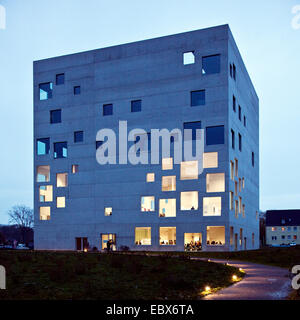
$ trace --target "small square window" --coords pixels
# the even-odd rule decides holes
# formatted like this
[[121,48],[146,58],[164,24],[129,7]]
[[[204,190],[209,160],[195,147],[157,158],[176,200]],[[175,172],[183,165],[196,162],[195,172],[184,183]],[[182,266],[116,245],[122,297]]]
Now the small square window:
[[193,51],[189,51],[191,52],[187,52],[183,53],[183,63],[184,65],[193,64],[195,63],[195,56]]
[[148,182],[154,182],[155,180],[155,174],[153,173],[147,173],[146,180]]
[[40,100],[47,100],[52,98],[53,85],[52,82],[49,82],[45,83],[39,84],[39,94]]
[[74,86],[74,95],[80,95],[81,91],[81,87],[79,86]]
[[50,138],[39,138],[41,139],[37,139],[37,155],[44,155],[49,154],[50,150]]
[[37,182],[49,182],[50,180],[50,166],[46,165],[47,166],[37,166]]
[[54,159],[63,158],[67,158],[67,142],[56,142],[58,143],[54,143]]
[[141,197],[141,211],[146,211],[148,212],[155,211],[155,197],[153,196],[145,196]]
[[40,207],[40,220],[50,220],[50,209],[51,211],[50,207]]
[[57,204],[56,207],[59,208],[65,208],[65,197],[63,196],[59,197],[57,197],[56,200]]
[[160,199],[159,202],[159,217],[176,217],[176,199]]
[[176,191],[176,176],[163,176],[162,179],[162,191]]
[[205,75],[211,74],[220,73],[220,55],[218,54],[219,55],[214,55],[203,57],[202,58],[202,74]]
[[68,185],[68,174],[66,173],[57,173],[56,176],[56,186],[59,187],[67,187]]
[[64,73],[60,74],[57,74],[56,77],[56,85],[63,85],[64,83],[65,77]]
[[159,237],[160,245],[176,245],[176,227],[160,227],[159,230]]
[[113,113],[113,104],[106,104],[104,105],[103,106],[103,116],[105,116],[112,115]]
[[78,173],[79,171],[79,165],[72,165],[71,172],[72,170],[72,174]]
[[203,156],[203,167],[204,169],[211,168],[217,168],[218,166],[218,152],[210,152],[208,153],[204,153]]
[[59,109],[57,110],[51,110],[50,113],[50,123],[53,124],[57,123],[61,123],[61,110]]
[[181,162],[180,167],[180,179],[183,180],[194,180],[198,179],[199,172],[198,171],[198,161],[184,161],[186,162]]
[[134,100],[136,101],[131,101],[131,112],[141,112],[142,102],[141,100]]
[[211,174],[207,174],[206,177],[206,191],[207,193],[218,192],[225,192],[225,174],[223,173],[213,173]]
[[200,90],[196,91],[192,91],[191,94],[191,105],[192,107],[195,106],[205,105],[205,90]]
[[163,158],[162,161],[162,170],[172,170],[173,168],[173,158]]
[[111,216],[112,214],[112,207],[105,207],[105,208],[104,212],[105,216]]
[[83,142],[83,131],[77,131],[75,132],[74,133],[74,143]]
[[224,144],[224,126],[215,126],[211,127],[206,127],[206,145],[215,145]]

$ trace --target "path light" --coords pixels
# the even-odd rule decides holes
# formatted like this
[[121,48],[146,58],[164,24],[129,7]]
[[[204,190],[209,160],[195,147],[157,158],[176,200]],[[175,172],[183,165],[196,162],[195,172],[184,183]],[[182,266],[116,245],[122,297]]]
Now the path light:
[[88,252],[87,248],[85,248],[84,251],[85,253]]
[[243,272],[245,271],[241,268],[239,268],[240,273],[241,272]]
[[233,281],[237,281],[237,276],[235,275],[233,275],[232,278]]
[[210,286],[206,286],[205,289],[206,292],[210,292],[211,290]]

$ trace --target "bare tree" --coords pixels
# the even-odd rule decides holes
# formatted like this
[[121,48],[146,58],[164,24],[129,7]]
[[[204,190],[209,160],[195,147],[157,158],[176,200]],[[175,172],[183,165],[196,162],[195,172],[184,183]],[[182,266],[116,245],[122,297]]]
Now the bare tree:
[[32,209],[23,205],[17,205],[12,207],[12,209],[8,211],[9,219],[9,223],[15,225],[17,225],[20,229],[23,241],[25,240],[25,236],[27,231],[33,227],[34,216],[33,211]]

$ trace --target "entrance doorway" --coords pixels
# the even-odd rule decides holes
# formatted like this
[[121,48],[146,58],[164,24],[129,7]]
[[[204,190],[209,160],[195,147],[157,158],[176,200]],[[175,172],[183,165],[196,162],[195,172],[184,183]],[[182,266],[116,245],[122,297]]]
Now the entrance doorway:
[[76,239],[75,237],[75,242],[76,250],[79,251],[83,251],[84,249],[88,249],[89,245],[88,242],[88,238],[86,237],[77,237]]
[[101,234],[101,246],[102,250],[106,250],[107,249],[107,245],[108,241],[111,241],[111,245],[110,250],[115,251],[116,251],[116,234]]
[[187,251],[201,251],[202,249],[202,234],[200,233],[184,233],[184,250]]

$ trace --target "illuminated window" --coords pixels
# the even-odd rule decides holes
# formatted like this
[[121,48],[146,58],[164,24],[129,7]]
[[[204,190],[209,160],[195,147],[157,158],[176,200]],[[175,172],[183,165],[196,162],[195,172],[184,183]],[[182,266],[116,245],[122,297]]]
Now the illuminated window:
[[234,208],[234,194],[231,190],[230,192],[230,210],[233,210]]
[[154,211],[155,209],[155,197],[153,196],[145,196],[141,198],[141,211]]
[[57,204],[57,208],[65,208],[65,197],[63,196],[61,197],[57,197],[56,200]]
[[78,173],[79,169],[79,165],[72,165],[71,171],[72,169],[72,174]]
[[242,199],[243,198],[239,197],[239,213],[243,212],[242,211]]
[[188,210],[198,210],[198,191],[192,191],[190,192],[181,192],[181,210],[185,211]]
[[225,243],[225,227],[223,226],[207,226],[207,245],[224,245]]
[[148,182],[154,182],[155,180],[155,174],[153,173],[147,173],[146,180]]
[[138,245],[151,245],[151,228],[149,227],[136,227],[135,230],[135,244]]
[[217,168],[218,166],[218,152],[211,152],[209,153],[204,153],[203,156],[203,167],[204,169],[209,168]]
[[184,65],[193,64],[195,63],[195,56],[193,51],[189,51],[191,52],[187,52],[183,53],[183,63]]
[[238,184],[236,180],[235,182],[235,196],[239,195],[238,194]]
[[276,231],[278,229],[276,227],[272,227],[272,231]]
[[173,168],[173,158],[163,158],[162,161],[162,170],[172,170]]
[[202,249],[202,234],[200,233],[184,233],[184,245],[185,251],[201,251]]
[[37,166],[37,182],[49,182],[50,180],[50,166],[46,165],[47,166]]
[[230,170],[231,180],[234,180],[234,162],[232,161],[230,161]]
[[210,193],[213,192],[225,192],[225,174],[223,173],[215,173],[213,174],[207,174],[206,177],[206,192]]
[[40,207],[40,220],[50,220],[50,207]]
[[162,179],[162,191],[176,191],[176,176],[163,176]]
[[160,227],[160,245],[176,245],[176,227]]
[[39,198],[40,202],[49,202],[53,201],[53,190],[52,185],[47,185],[45,186],[40,186],[39,189]]
[[242,178],[242,187],[244,190],[245,186],[245,180],[246,179]]
[[49,83],[43,83],[39,84],[39,94],[40,100],[47,100],[52,98],[52,94],[53,86],[52,82],[47,82]]
[[159,216],[162,217],[176,217],[176,199],[160,199],[159,202]]
[[56,176],[56,183],[57,181],[56,186],[59,187],[67,187],[68,183],[68,179],[67,178],[68,174],[66,173],[58,173]]
[[221,216],[221,197],[204,197],[203,200],[203,216]]
[[180,179],[183,180],[193,180],[198,179],[198,161],[184,161],[186,162],[181,162],[180,171]]
[[243,204],[242,207],[242,213],[244,219],[245,217],[245,204]]
[[112,214],[112,207],[105,207],[104,214],[105,212],[105,216],[111,216]]

